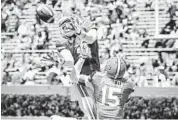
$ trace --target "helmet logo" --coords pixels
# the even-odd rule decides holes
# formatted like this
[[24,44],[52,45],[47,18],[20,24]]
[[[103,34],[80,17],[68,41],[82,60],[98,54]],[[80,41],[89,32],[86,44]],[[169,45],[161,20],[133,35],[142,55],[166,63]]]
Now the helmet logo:
[[106,65],[105,68],[106,71],[111,70],[111,66],[110,65]]

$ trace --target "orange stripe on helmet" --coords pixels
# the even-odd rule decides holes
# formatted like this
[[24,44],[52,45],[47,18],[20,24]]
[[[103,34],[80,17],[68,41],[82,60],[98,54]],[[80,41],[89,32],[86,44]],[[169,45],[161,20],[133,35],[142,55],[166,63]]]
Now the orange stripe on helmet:
[[118,62],[117,67],[117,71],[115,77],[115,79],[119,76],[121,64],[121,61],[119,57],[117,57],[117,64]]

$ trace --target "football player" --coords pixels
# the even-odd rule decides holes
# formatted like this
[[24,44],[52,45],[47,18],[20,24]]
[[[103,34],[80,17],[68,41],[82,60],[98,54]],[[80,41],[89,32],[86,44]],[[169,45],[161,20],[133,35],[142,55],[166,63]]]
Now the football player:
[[93,84],[94,88],[94,94],[96,105],[98,107],[96,107],[99,120],[100,119],[111,119],[122,118],[122,114],[123,110],[125,104],[129,99],[130,94],[134,91],[134,83],[130,82],[123,78],[126,68],[126,64],[124,60],[122,58],[118,57],[113,57],[115,58],[111,58],[106,61],[104,69],[102,72],[97,72],[93,74],[88,76],[84,75],[80,75],[80,77],[79,82],[80,82],[86,85],[90,82]]
[[[115,58],[111,58],[106,61],[104,69],[102,72],[96,72],[93,74],[88,76],[86,75],[80,75],[79,81],[78,82],[83,85],[88,86],[89,82],[90,84],[91,82],[94,87],[94,95],[95,99],[91,99],[93,100],[93,104],[96,104],[96,111],[95,109],[97,119],[117,119],[122,118],[122,115],[125,103],[129,100],[129,97],[134,90],[134,83],[126,80],[123,77],[124,74],[126,69],[126,65],[125,61],[121,58],[117,57],[113,57]],[[63,117],[57,116],[52,116],[51,119],[54,120],[64,119]],[[77,119],[71,118],[64,118],[67,120],[75,120]],[[77,65],[75,65],[75,67],[80,66],[82,65],[79,64]]]
[[[62,46],[64,49],[68,49],[71,52],[74,59],[74,65],[78,61],[80,53],[81,43],[86,43],[89,48],[91,52],[91,56],[90,58],[86,58],[84,63],[80,74],[89,75],[96,71],[100,71],[100,67],[98,51],[98,43],[96,40],[96,30],[90,27],[91,25],[79,23],[79,22],[78,18],[70,17],[64,17],[58,21],[58,23],[62,37],[63,37],[63,41],[67,41],[66,42],[62,44],[58,42],[56,46],[61,48]],[[82,104],[81,97],[81,91],[84,91],[82,95],[84,97],[88,97],[88,99],[91,99],[93,96],[93,88],[91,87],[89,88],[84,86],[79,84],[77,84],[77,88],[79,89],[80,93],[80,95],[75,94],[77,93],[76,86],[72,88],[71,99],[73,101],[79,101],[80,108],[85,112],[83,102]]]
[[[69,66],[75,64],[79,60],[80,52],[82,44],[87,44],[87,47],[89,47],[91,52],[91,57],[85,59],[84,64],[82,67],[81,73],[85,75],[91,75],[93,72],[101,70],[100,69],[99,57],[98,52],[98,44],[96,40],[96,30],[90,27],[92,26],[91,22],[86,22],[80,23],[78,18],[70,16],[66,17],[64,17],[60,18],[57,22],[58,26],[60,29],[60,33],[62,36],[62,38],[56,41],[57,52],[64,55],[61,55],[69,61],[67,62]],[[83,86],[79,84],[75,85],[77,86],[74,85],[71,95],[71,100],[76,101],[78,100],[80,105],[81,109],[84,110],[84,107],[81,102],[79,96],[85,97],[85,98],[93,95],[93,91],[92,88],[88,90],[86,90],[85,86]],[[51,8],[44,5],[38,7],[37,12],[38,17],[44,21],[48,23],[53,23],[54,15]],[[77,96],[76,94],[77,93],[76,86],[80,92]],[[86,102],[89,103],[89,102],[90,101]]]
[[[86,58],[81,69],[81,74],[89,75],[93,73],[92,72],[101,70],[100,69],[100,67],[98,53],[98,44],[96,40],[96,33],[95,35],[96,30],[92,30],[92,29],[87,32],[84,28],[80,27],[80,26],[74,18],[70,17],[64,17],[58,21],[59,29],[60,27],[60,32],[62,36],[62,40],[56,42],[57,50],[58,53],[63,54],[62,56],[67,59],[69,59],[65,61],[68,61],[70,67],[70,65],[74,65],[79,59],[81,52],[82,52],[81,49],[89,48],[89,49],[91,56]],[[90,117],[92,114],[92,118],[95,118],[95,115],[93,113],[93,106],[91,98],[92,98],[93,94],[93,88],[91,87],[89,88],[79,84],[78,82],[77,84],[72,87],[71,94],[71,100],[74,101],[78,101],[80,106],[80,107],[84,113],[89,113],[87,112],[86,111],[86,107],[87,105],[87,110],[89,106],[90,108]],[[81,101],[81,95],[83,99],[84,98],[87,98],[86,105],[85,104],[84,106],[83,101]],[[61,41],[65,42],[61,44],[60,41]],[[70,78],[74,79],[74,76]],[[70,50],[70,54],[69,52]]]

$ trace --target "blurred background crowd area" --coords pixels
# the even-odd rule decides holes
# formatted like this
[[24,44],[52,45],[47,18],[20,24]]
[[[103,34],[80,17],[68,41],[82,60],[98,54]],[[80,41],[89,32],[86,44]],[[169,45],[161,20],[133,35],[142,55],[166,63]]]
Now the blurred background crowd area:
[[3,104],[1,104],[2,106],[2,110],[1,115],[6,116],[46,116],[57,115],[69,117],[81,117],[84,115],[79,106],[77,102],[71,102],[69,97],[67,97],[59,95],[15,95],[2,94],[2,98]]
[[[1,59],[2,63],[2,85],[15,85],[56,84],[63,84],[61,81],[61,76],[57,75],[56,70],[59,74],[66,70],[60,66],[46,62],[42,63],[39,58],[40,58],[46,53],[42,50],[56,49],[55,42],[60,39],[59,30],[57,23],[53,24],[46,24],[39,20],[37,16],[35,15],[37,6],[41,4],[47,4],[53,8],[54,8],[56,17],[60,17],[62,13],[64,16],[71,15],[77,16],[84,20],[89,19],[94,23],[97,30],[97,38],[99,45],[100,64],[106,59],[110,57],[120,55],[125,57],[127,62],[127,71],[125,77],[134,81],[137,86],[148,86],[161,87],[178,86],[178,53],[177,49],[178,45],[178,38],[174,37],[174,36],[178,35],[178,0],[99,0],[22,0],[24,1],[16,0],[2,0],[1,9],[1,41],[2,45],[1,47],[3,55]],[[158,34],[162,34],[163,36],[159,37]],[[172,37],[163,37],[167,35]]]
[[[69,117],[81,117],[84,115],[83,113],[80,109],[77,102],[71,102],[69,98],[70,97],[66,97],[58,95],[27,95],[7,94],[2,94],[1,97],[1,115],[6,116],[46,116],[57,115]],[[125,107],[123,117],[124,115],[124,119],[177,119],[178,117],[178,98],[174,97],[157,97],[155,98],[151,97],[147,98],[139,97],[131,97],[131,98]]]

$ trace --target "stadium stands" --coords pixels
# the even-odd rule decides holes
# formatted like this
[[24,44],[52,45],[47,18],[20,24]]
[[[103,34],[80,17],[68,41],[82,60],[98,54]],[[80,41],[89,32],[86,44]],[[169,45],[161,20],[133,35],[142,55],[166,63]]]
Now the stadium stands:
[[[158,41],[167,41],[165,40],[172,38],[172,36],[169,38],[169,36],[154,36],[155,30],[155,6],[153,1],[149,3],[141,1],[133,1],[133,5],[129,3],[122,3],[116,2],[115,7],[124,7],[123,11],[123,15],[120,15],[121,23],[112,23],[113,28],[110,30],[113,31],[119,29],[118,26],[119,25],[123,26],[124,24],[127,25],[127,31],[124,32],[105,35],[103,35],[107,37],[99,39],[100,52],[104,51],[108,48],[112,48],[110,53],[104,53],[104,55],[109,54],[109,56],[112,56],[112,52],[116,52],[120,49],[122,49],[121,54],[125,55],[127,59],[126,59],[129,64],[133,64],[138,67],[145,59],[150,60],[155,59],[159,59],[159,54],[157,53],[164,52],[173,52],[178,50],[173,47],[169,48],[154,48]],[[36,49],[55,49],[55,41],[60,39],[59,30],[57,24],[51,25],[47,25],[38,20],[35,15],[35,10],[37,5],[43,3],[43,1],[37,3],[35,2],[30,2],[25,5],[22,9],[22,13],[19,17],[20,23],[25,26],[23,28],[23,25],[21,30],[19,25],[18,36],[16,32],[6,32],[2,33],[2,40],[3,38],[2,49],[5,54],[10,52],[7,50],[11,50],[13,54],[24,54],[23,52],[17,53],[13,50],[21,49],[19,50],[31,50],[32,54],[37,54],[33,52]],[[169,21],[169,13],[163,8],[169,5],[164,1],[159,1],[159,24],[159,33]],[[114,37],[116,42],[117,39],[122,40],[118,43],[119,49],[117,46],[113,46],[114,42],[110,40]],[[124,18],[126,13],[127,15],[128,9],[131,14],[130,18]],[[32,39],[30,40],[27,33],[32,32],[35,30],[35,33],[32,33]],[[48,40],[46,39],[50,40],[49,44],[44,43],[42,44],[37,42]],[[48,28],[48,39],[45,33],[45,26],[49,27]],[[108,39],[111,46],[106,46],[107,43],[105,39]],[[60,14],[58,7],[54,7],[57,9],[56,14]],[[42,35],[41,38],[34,34],[39,34],[39,31]],[[177,36],[173,35],[173,40],[177,40]],[[95,5],[97,10],[101,11],[101,9],[97,8],[100,5]],[[99,19],[102,14],[105,16],[103,13],[94,19]],[[103,53],[100,53],[102,62]],[[42,78],[38,76],[41,73],[38,73],[36,78]],[[177,4],[177,0],[174,0],[173,3]],[[53,3],[47,2],[50,6]],[[27,30],[32,27],[32,31]],[[15,56],[19,60],[21,57]],[[128,20],[128,22],[124,23],[125,20]],[[105,25],[108,30],[109,26]],[[124,6],[125,5],[129,6],[129,8]],[[107,6],[106,9],[102,11],[107,11]],[[41,23],[41,28],[38,27]],[[117,38],[118,34],[121,36]],[[101,28],[101,25],[97,26]],[[25,41],[28,41],[27,45]],[[175,17],[177,21],[177,17],[175,16]],[[21,37],[19,34],[22,34]],[[149,9],[149,5],[151,6]],[[92,8],[91,6],[89,10]],[[23,31],[26,30],[26,32]],[[48,47],[43,47],[46,46]]]

